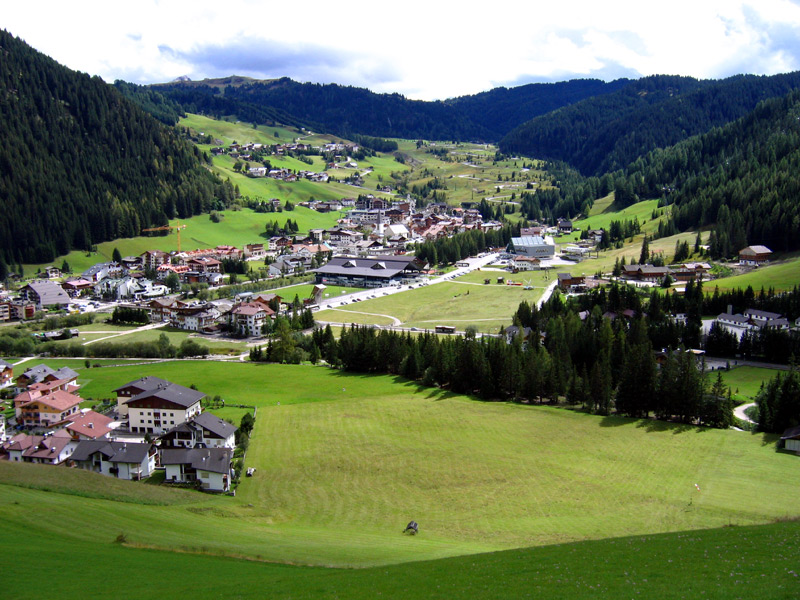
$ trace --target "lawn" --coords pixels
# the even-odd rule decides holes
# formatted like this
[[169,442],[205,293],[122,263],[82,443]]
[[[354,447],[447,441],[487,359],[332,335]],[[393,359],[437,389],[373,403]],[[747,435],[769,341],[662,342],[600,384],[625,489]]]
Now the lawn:
[[[179,504],[154,507],[97,498],[68,498],[13,486],[0,486],[0,512],[13,510],[15,523],[59,537],[88,541],[112,540],[122,531],[132,543],[166,549],[182,548],[301,564],[365,566],[589,539],[762,523],[797,512],[794,490],[784,482],[796,471],[797,457],[774,452],[774,437],[731,431],[710,430],[610,417],[604,418],[554,408],[480,402],[383,376],[347,375],[321,367],[202,362],[173,362],[146,366],[80,370],[85,395],[108,395],[111,389],[145,374],[157,375],[233,401],[260,406],[247,464],[257,468],[256,477],[243,479],[235,498],[200,496],[191,511]],[[398,534],[410,519],[418,520],[424,534],[411,539]],[[12,507],[15,500],[26,506],[24,513]]]
[[[726,385],[730,387],[736,400],[740,403],[752,402],[760,389],[762,383],[766,383],[773,378],[780,371],[773,369],[769,369],[747,366],[736,366],[728,371],[722,371],[723,379]],[[711,384],[715,380],[716,374],[713,373],[709,375]],[[731,365],[735,362],[731,360]]]
[[[479,331],[496,333],[501,326],[509,325],[513,314],[523,300],[534,302],[542,295],[545,273],[520,273],[511,279],[522,282],[531,280],[537,288],[533,290],[524,290],[522,286],[492,285],[483,285],[483,279],[488,277],[495,283],[497,276],[508,277],[508,272],[480,271],[454,280],[367,300],[347,306],[347,310],[395,317],[401,321],[403,326],[424,329],[432,329],[437,325],[452,325],[463,331],[468,325],[474,325]],[[315,318],[322,321],[350,322],[332,311],[326,310],[315,314]],[[362,318],[355,322],[388,324],[385,317]]]

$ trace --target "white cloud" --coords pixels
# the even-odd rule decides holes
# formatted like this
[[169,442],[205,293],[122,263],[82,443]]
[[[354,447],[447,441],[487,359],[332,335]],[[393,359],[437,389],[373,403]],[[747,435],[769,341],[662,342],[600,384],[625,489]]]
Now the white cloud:
[[579,77],[611,77],[666,73],[708,78],[747,72],[770,74],[800,69],[800,6],[788,0],[762,0],[757,3],[722,0],[679,0],[657,4],[619,0],[519,4],[509,1],[445,3],[415,0],[396,4],[355,1],[344,4],[310,0],[301,9],[287,3],[239,0],[180,2],[150,0],[121,3],[42,0],[36,3],[11,3],[3,8],[3,26],[64,65],[112,80],[119,78],[143,83],[167,81],[185,73],[194,79],[237,73],[259,77],[287,76],[301,81],[336,82],[367,87],[380,92],[399,92],[415,98],[434,99],[478,92],[498,85]]

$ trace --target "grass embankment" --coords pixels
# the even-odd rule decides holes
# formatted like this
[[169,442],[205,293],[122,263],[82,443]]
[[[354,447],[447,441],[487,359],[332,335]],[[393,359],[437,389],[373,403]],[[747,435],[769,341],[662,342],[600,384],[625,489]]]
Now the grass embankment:
[[[707,597],[764,600],[794,598],[797,585],[797,560],[800,523],[795,522],[595,541],[353,570],[298,567],[183,553],[169,553],[131,547],[103,538],[81,541],[20,529],[14,517],[26,508],[4,504],[0,509],[10,525],[0,532],[5,547],[13,546],[15,558],[22,564],[36,564],[38,569],[21,569],[5,582],[6,592],[21,600],[39,600],[43,573],[59,573],[59,596],[66,600],[108,596],[112,587],[115,596],[160,599],[166,594],[183,594],[190,585],[192,598],[263,598],[292,599],[375,598],[464,600],[522,598],[617,599],[631,597],[674,599]],[[159,565],[158,585],[153,585],[153,565]],[[126,565],[126,577],[119,577],[119,564]],[[406,541],[413,547],[424,534]]]
[[800,255],[790,255],[778,261],[774,261],[769,265],[760,267],[744,274],[720,279],[705,284],[704,288],[707,293],[713,293],[715,287],[722,291],[734,290],[738,288],[745,289],[750,285],[757,294],[762,288],[766,290],[773,289],[778,292],[793,290],[800,282]]
[[[84,391],[109,390],[145,374],[156,375],[232,401],[259,406],[258,419],[248,454],[248,465],[258,468],[255,477],[243,479],[235,498],[202,496],[192,512],[178,506],[147,506],[90,498],[55,499],[43,492],[0,485],[1,508],[18,499],[29,510],[13,516],[16,522],[54,537],[110,540],[123,531],[132,543],[168,549],[188,549],[301,564],[366,566],[589,539],[760,523],[797,513],[794,490],[784,483],[795,474],[797,457],[774,452],[774,437],[581,414],[562,409],[479,402],[383,376],[347,375],[321,367],[207,363],[163,363],[146,367],[91,369]],[[412,517],[419,522],[425,535],[407,539],[398,533]]]

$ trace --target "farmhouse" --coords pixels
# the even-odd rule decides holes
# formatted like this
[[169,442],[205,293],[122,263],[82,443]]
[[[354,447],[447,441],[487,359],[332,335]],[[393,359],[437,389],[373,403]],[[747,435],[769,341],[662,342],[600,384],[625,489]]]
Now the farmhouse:
[[235,433],[238,428],[210,413],[204,412],[196,416],[191,420],[175,427],[161,436],[161,447],[186,448],[235,448]]
[[166,469],[166,482],[197,483],[205,490],[224,492],[229,490],[232,477],[231,469],[232,451],[228,448],[196,448],[192,449],[180,448],[165,448],[161,450],[160,463]]
[[117,393],[117,411],[120,416],[128,416],[130,431],[137,433],[146,433],[160,435],[172,428],[190,419],[201,412],[200,402],[205,394],[156,377],[146,376],[113,390]]
[[739,264],[744,265],[757,266],[761,264],[768,263],[772,252],[770,249],[762,245],[756,245],[754,246],[749,246],[739,251]]
[[336,257],[332,258],[327,264],[317,269],[312,270],[316,275],[316,284],[337,285],[355,287],[378,287],[405,282],[414,278],[419,274],[421,268],[414,256],[387,256],[379,258],[367,257],[362,258]]
[[150,476],[155,469],[157,451],[151,443],[133,443],[117,441],[97,440],[83,440],[78,443],[71,457],[76,467],[106,475],[128,480],[139,480]]
[[657,267],[650,264],[645,264],[641,265],[623,265],[623,277],[630,279],[635,279],[655,283],[660,283],[668,275],[672,276],[672,270],[668,267]]
[[586,290],[585,276],[572,275],[568,273],[558,273],[558,285],[561,290],[565,292],[570,292],[574,293]]
[[552,258],[555,253],[555,245],[545,242],[545,239],[539,236],[527,236],[525,237],[514,237],[508,246],[507,251],[512,254],[534,257],[541,259]]

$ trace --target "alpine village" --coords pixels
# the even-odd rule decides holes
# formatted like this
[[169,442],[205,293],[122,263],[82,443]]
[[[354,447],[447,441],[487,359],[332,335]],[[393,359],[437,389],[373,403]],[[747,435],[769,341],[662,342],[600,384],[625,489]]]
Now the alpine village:
[[340,85],[231,77],[142,86],[71,71],[4,29],[0,37],[0,512],[5,598],[77,597],[182,598],[800,598],[800,372],[800,73],[708,79],[674,76],[534,83],[431,103]]

